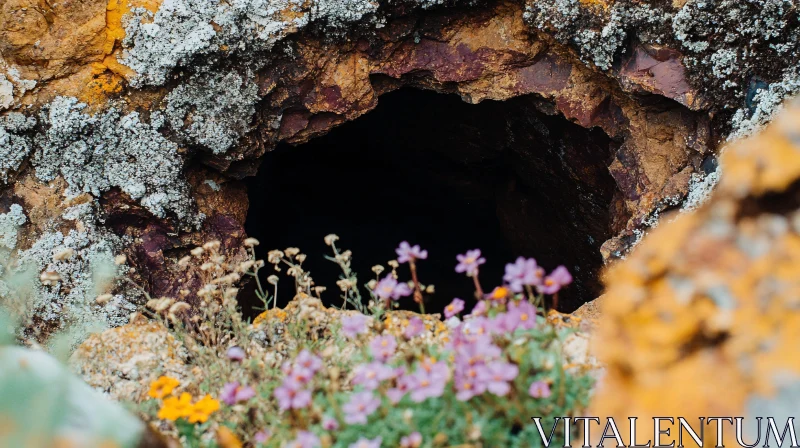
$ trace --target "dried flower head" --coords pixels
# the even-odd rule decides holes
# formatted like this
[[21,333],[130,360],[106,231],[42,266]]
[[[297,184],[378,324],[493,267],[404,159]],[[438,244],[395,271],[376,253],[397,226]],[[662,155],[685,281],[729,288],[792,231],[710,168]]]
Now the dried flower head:
[[283,258],[284,254],[282,251],[278,250],[273,250],[268,252],[267,257],[267,261],[271,263],[272,264],[276,264],[280,263],[281,259]]
[[272,285],[277,285],[279,281],[279,277],[275,275],[271,275],[267,277],[267,282]]
[[339,240],[338,236],[334,234],[330,234],[324,237],[324,241],[326,245],[331,246],[333,245],[335,241]]
[[61,279],[60,275],[55,271],[46,271],[41,273],[40,280],[43,285],[50,286],[56,285]]
[[284,251],[287,256],[292,257],[296,255],[300,252],[300,249],[296,247],[289,247],[284,250]]
[[246,238],[243,243],[245,246],[252,247],[257,246],[261,243],[256,238],[250,237],[248,238]]
[[204,250],[211,251],[213,251],[218,250],[221,244],[220,241],[216,240],[212,240],[212,241],[207,242],[202,246]]
[[385,269],[382,265],[376,265],[371,268],[371,269],[376,275],[380,275]]
[[204,252],[203,248],[201,247],[196,247],[190,251],[191,255],[198,257],[200,257]]
[[389,260],[387,263],[388,265],[394,269],[397,269],[399,266],[399,262],[396,260]]

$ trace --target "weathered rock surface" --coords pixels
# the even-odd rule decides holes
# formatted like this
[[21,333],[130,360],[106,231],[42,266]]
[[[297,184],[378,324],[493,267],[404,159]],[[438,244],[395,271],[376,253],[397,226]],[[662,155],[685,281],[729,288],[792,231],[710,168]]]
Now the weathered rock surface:
[[[607,166],[620,193],[609,213],[615,215],[613,234],[600,251],[607,260],[623,256],[662,210],[678,205],[713,163],[716,144],[732,129],[739,136],[766,121],[783,97],[797,90],[797,11],[789,2],[776,0],[763,8],[724,0],[667,4],[660,2],[494,1],[469,6],[456,1],[350,2],[217,2],[96,0],[51,4],[28,0],[12,0],[0,6],[0,136],[0,171],[7,186],[0,188],[0,213],[23,201],[14,185],[24,182],[59,182],[68,201],[82,194],[93,205],[81,222],[92,223],[92,241],[114,241],[109,246],[128,254],[127,266],[152,295],[174,295],[183,280],[171,267],[192,245],[219,238],[233,255],[242,238],[247,197],[238,179],[256,173],[259,157],[281,142],[301,143],[374,108],[381,94],[404,86],[458,93],[469,102],[531,95],[538,110],[606,133],[615,144]],[[27,217],[17,249],[33,248],[44,236],[67,235],[66,216],[32,215],[28,204],[22,204]],[[59,281],[47,297],[53,313],[73,306],[56,298],[75,289]],[[50,263],[48,251],[38,251],[40,270]],[[715,16],[724,17],[724,27],[712,27]],[[86,288],[81,294],[89,303],[93,299]]]
[[735,415],[746,417],[790,415],[794,407],[800,369],[796,352],[800,318],[798,303],[800,291],[800,201],[800,105],[794,103],[761,134],[726,147],[721,161],[725,174],[710,201],[694,213],[680,215],[652,232],[627,260],[608,271],[601,323],[595,336],[596,350],[609,372],[595,399],[593,415],[614,416],[624,423],[630,415],[646,420],[653,416],[684,416],[696,426],[696,416]]

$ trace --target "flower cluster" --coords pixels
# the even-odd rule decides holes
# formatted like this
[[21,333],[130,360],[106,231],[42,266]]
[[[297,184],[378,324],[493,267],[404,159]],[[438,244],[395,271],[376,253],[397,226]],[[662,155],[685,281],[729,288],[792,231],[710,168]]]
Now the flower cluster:
[[284,411],[292,409],[301,409],[306,407],[311,403],[312,397],[312,391],[308,386],[313,377],[322,366],[322,360],[307,350],[302,350],[293,363],[286,361],[281,368],[285,376],[281,385],[274,392],[274,396],[278,401],[280,409]]
[[181,384],[177,379],[166,376],[162,376],[151,383],[148,395],[153,398],[163,398],[162,405],[157,414],[158,418],[173,421],[184,418],[190,423],[204,423],[209,419],[210,415],[220,409],[220,403],[207,394],[192,404],[192,395],[186,392],[181,393],[178,397],[172,395],[173,390]]

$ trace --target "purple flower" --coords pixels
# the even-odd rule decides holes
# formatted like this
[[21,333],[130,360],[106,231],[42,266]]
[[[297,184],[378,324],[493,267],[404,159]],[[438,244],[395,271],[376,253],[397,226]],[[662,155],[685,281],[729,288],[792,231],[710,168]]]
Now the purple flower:
[[459,373],[456,378],[455,384],[457,392],[456,398],[461,401],[467,401],[473,397],[481,394],[486,391],[486,383],[480,380],[480,371],[484,366],[471,366],[463,369]]
[[536,398],[547,398],[551,396],[551,391],[548,383],[542,380],[538,380],[533,382],[530,386],[528,392],[531,397]]
[[473,250],[469,250],[464,254],[460,254],[456,256],[458,263],[455,269],[456,273],[461,273],[466,272],[467,276],[473,276],[477,274],[479,269],[479,265],[483,264],[486,262],[485,258],[481,257],[481,253],[480,249],[475,249]]
[[407,436],[402,437],[400,443],[401,448],[419,448],[422,443],[422,435],[418,432],[414,432]]
[[510,390],[510,386],[508,382],[514,380],[517,376],[519,372],[519,368],[515,364],[499,361],[488,364],[484,369],[479,370],[479,379],[486,384],[488,391],[498,396],[505,396]]
[[362,314],[356,314],[351,316],[343,315],[341,319],[342,325],[342,331],[347,338],[355,338],[358,334],[363,334],[367,332],[367,322],[369,318]]
[[472,316],[478,316],[483,314],[487,311],[488,307],[485,301],[481,300],[474,306],[470,314]]
[[409,296],[412,291],[406,283],[400,283],[390,274],[389,274],[378,282],[374,291],[378,297],[384,300],[390,299],[393,300],[397,300],[402,297]]
[[409,340],[425,331],[425,325],[423,321],[418,317],[412,317],[409,321],[409,323],[406,327],[403,334],[404,338],[409,339]]
[[437,397],[441,396],[444,391],[444,387],[449,379],[449,369],[446,363],[441,361],[436,362],[429,359],[422,362],[411,377],[411,392],[410,396],[412,401],[419,403],[429,398]]
[[385,362],[394,355],[397,347],[397,343],[393,335],[385,335],[373,338],[370,344],[370,352],[375,359]]
[[410,246],[407,241],[402,241],[396,251],[398,256],[397,261],[400,263],[404,263],[418,259],[427,259],[428,254],[426,250],[421,250],[419,245]]
[[393,404],[397,404],[413,386],[413,379],[409,376],[405,374],[405,368],[401,366],[396,373],[397,380],[395,387],[386,391],[386,395]]
[[318,357],[314,355],[310,352],[304,348],[298,355],[295,360],[295,365],[300,368],[306,369],[312,372],[312,374],[317,372],[322,366],[322,360]]
[[232,382],[224,385],[220,394],[221,400],[230,406],[240,402],[244,402],[254,397],[256,394],[255,390],[251,387],[247,386],[242,387],[239,382]]
[[547,294],[556,294],[562,287],[571,283],[574,280],[568,270],[563,266],[559,266],[551,272],[537,288],[540,293]]
[[381,382],[394,377],[395,373],[392,368],[378,361],[374,361],[370,363],[358,365],[354,370],[354,374],[353,383],[357,385],[361,385],[370,391],[378,388]]
[[287,445],[286,448],[318,448],[320,445],[320,441],[318,437],[312,433],[308,431],[299,431],[296,438]]
[[349,448],[380,448],[382,440],[382,438],[378,437],[372,440],[361,437],[358,441],[350,445],[349,444]]
[[284,411],[290,409],[301,409],[307,407],[311,402],[312,395],[309,390],[302,389],[302,384],[290,378],[285,378],[281,386],[275,389],[274,394],[279,403],[280,409]]
[[465,302],[458,298],[454,298],[450,304],[445,307],[444,312],[446,318],[449,318],[460,313],[462,310],[463,312]]
[[334,431],[338,429],[339,425],[338,421],[334,418],[329,416],[325,416],[322,421],[322,427],[327,431]]
[[341,407],[345,414],[345,422],[349,424],[366,424],[368,416],[372,414],[380,405],[380,400],[374,396],[371,391],[363,391],[352,394],[349,401]]
[[269,430],[263,430],[256,433],[253,438],[254,440],[257,444],[261,444],[266,443],[269,439],[273,433]]
[[471,366],[482,364],[498,358],[502,352],[500,348],[493,344],[491,338],[487,336],[483,336],[474,339],[470,342],[464,343],[460,346],[456,353],[456,362],[458,365]]
[[237,362],[241,362],[246,356],[245,351],[241,348],[237,346],[233,346],[228,349],[226,354],[227,358],[233,361]]
[[490,334],[493,326],[491,320],[483,316],[479,316],[465,321],[462,327],[463,334],[469,338],[485,336]]
[[528,330],[536,326],[536,307],[524,300],[520,301],[510,301],[508,305],[508,312],[496,314],[492,321],[492,329],[495,334],[511,334],[519,328]]
[[523,257],[518,257],[515,263],[506,265],[505,270],[505,274],[503,278],[508,284],[510,289],[515,292],[523,292],[523,286],[530,285],[539,285],[544,274],[543,269],[539,267],[533,258],[526,259]]
[[310,381],[314,374],[315,373],[311,370],[303,367],[296,364],[294,364],[286,371],[287,378],[297,382],[302,385],[306,384]]

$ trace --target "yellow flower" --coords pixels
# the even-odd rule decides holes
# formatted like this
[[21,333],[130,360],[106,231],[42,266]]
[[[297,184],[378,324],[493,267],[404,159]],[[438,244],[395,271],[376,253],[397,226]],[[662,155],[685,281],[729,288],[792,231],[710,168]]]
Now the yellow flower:
[[150,388],[148,395],[153,398],[162,398],[166,396],[171,394],[174,389],[180,384],[179,380],[168,376],[161,376],[156,380],[151,383]]
[[157,415],[161,419],[165,419],[173,421],[184,417],[188,417],[193,407],[191,403],[192,398],[189,393],[183,392],[179,398],[172,396],[165,399]]
[[206,395],[196,403],[194,405],[191,409],[188,416],[188,421],[191,423],[202,423],[206,422],[211,414],[220,408],[219,401],[213,399],[210,395]]

